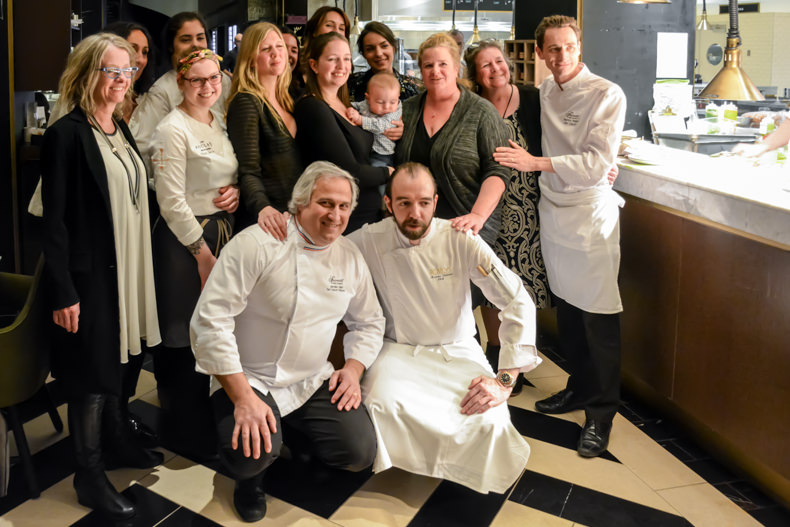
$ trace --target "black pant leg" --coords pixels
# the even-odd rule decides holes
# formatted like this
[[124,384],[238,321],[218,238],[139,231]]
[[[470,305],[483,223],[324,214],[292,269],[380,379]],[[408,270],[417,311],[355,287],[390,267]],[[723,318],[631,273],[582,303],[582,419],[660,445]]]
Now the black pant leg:
[[325,381],[312,397],[298,409],[283,418],[284,423],[300,431],[310,440],[315,456],[328,466],[353,471],[360,471],[372,465],[376,452],[376,438],[372,422],[364,405],[360,405],[356,410],[340,411],[331,402],[332,393],[328,388],[328,381]]
[[558,339],[562,356],[566,359],[570,376],[567,382],[567,388],[573,391],[576,396],[575,399],[581,403],[589,396],[584,381],[585,366],[589,358],[589,352],[586,341],[584,324],[581,310],[556,296]]
[[223,388],[211,395],[211,403],[214,415],[219,446],[219,454],[220,460],[234,478],[238,480],[247,480],[260,474],[279,457],[282,445],[282,430],[279,409],[271,394],[262,395],[258,390],[253,389],[258,397],[272,409],[275,415],[277,432],[271,435],[272,449],[270,453],[266,453],[263,448],[263,441],[261,437],[261,456],[257,459],[244,456],[240,437],[238,449],[233,450],[232,445],[232,434],[235,427],[234,405]]
[[585,334],[590,355],[590,369],[587,375],[588,381],[595,395],[585,408],[587,417],[605,422],[611,422],[620,405],[621,343],[620,328],[620,314],[603,314],[583,312]]

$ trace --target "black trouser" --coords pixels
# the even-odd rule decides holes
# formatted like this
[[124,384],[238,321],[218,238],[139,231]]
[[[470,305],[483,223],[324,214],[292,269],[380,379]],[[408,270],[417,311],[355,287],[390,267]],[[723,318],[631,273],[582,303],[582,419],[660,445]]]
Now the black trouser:
[[154,354],[154,366],[157,389],[162,411],[161,420],[161,431],[166,443],[185,452],[196,455],[213,455],[216,447],[215,425],[209,402],[210,377],[195,371],[195,358],[190,348],[168,348],[161,345]]
[[231,447],[232,433],[235,426],[234,405],[224,390],[220,389],[211,396],[219,440],[219,451],[220,459],[233,477],[238,480],[250,479],[263,472],[279,456],[283,441],[283,424],[306,436],[312,448],[312,453],[321,461],[329,466],[354,471],[363,470],[373,463],[376,452],[376,440],[374,428],[366,409],[362,404],[357,410],[340,411],[330,401],[332,395],[326,381],[300,408],[281,418],[278,406],[270,393],[265,395],[255,390],[256,395],[273,410],[277,425],[277,432],[271,436],[272,448],[271,453],[264,453],[262,441],[260,459],[244,456],[240,437],[238,450]]
[[584,311],[557,297],[557,321],[561,353],[569,363],[570,377],[566,387],[574,392],[574,402],[584,407],[587,418],[605,422],[611,422],[620,405],[620,369],[621,359],[619,314],[598,314]]

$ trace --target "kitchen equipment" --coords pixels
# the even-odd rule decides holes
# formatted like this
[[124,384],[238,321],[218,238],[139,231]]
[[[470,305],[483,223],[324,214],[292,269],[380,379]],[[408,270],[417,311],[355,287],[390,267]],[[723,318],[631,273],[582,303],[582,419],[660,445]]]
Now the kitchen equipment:
[[756,141],[758,135],[738,134],[731,135],[715,134],[666,133],[657,132],[653,135],[657,139],[658,144],[674,148],[708,155],[723,151],[730,151],[737,143],[752,143]]

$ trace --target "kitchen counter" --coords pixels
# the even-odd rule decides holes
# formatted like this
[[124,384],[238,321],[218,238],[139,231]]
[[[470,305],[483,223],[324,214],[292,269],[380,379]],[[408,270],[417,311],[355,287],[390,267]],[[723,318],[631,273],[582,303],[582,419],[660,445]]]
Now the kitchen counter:
[[620,174],[614,186],[627,200],[621,212],[621,253],[620,287],[624,308],[622,315],[622,369],[624,382],[637,393],[657,405],[684,425],[697,439],[731,466],[733,471],[744,473],[777,499],[790,507],[790,383],[786,380],[790,367],[790,196],[790,167],[756,166],[744,158],[716,158],[649,144],[641,146],[638,157],[658,164],[644,165],[620,159]]

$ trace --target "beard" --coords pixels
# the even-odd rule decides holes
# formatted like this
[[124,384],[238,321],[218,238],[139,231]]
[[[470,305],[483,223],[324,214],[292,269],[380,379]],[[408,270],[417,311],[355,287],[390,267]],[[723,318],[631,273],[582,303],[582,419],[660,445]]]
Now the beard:
[[431,223],[427,223],[412,219],[413,220],[407,220],[401,223],[396,221],[399,231],[408,239],[413,241],[418,240],[424,236]]

